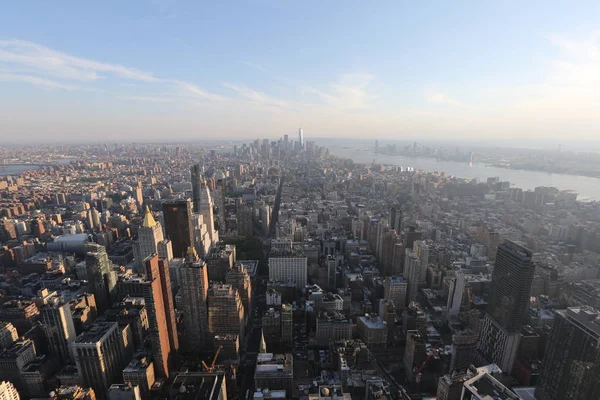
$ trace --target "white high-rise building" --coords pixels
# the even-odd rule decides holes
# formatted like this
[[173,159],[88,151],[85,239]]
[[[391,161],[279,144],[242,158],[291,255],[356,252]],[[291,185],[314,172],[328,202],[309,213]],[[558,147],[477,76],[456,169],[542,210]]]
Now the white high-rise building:
[[422,240],[419,240],[414,242],[413,248],[415,253],[419,260],[420,264],[420,272],[419,283],[425,283],[426,280],[427,270],[429,263],[428,258],[429,260],[429,250],[428,246],[426,242]]
[[73,344],[77,370],[83,385],[92,387],[99,398],[107,398],[107,392],[112,383],[120,377],[124,368],[128,363],[132,355],[132,346],[131,329],[128,325],[121,327],[115,322],[96,322],[89,330],[79,335]]
[[419,259],[413,251],[407,248],[405,256],[404,271],[404,275],[409,284],[407,289],[408,293],[408,303],[416,301],[417,294],[418,290],[418,286],[420,282],[420,277],[421,267]]
[[298,136],[299,142],[301,148],[304,148],[304,141],[303,134],[303,130],[301,127],[298,132]]
[[53,294],[47,297],[43,298],[44,305],[40,309],[40,313],[43,327],[47,337],[50,349],[54,354],[58,356],[63,363],[68,363],[74,361],[72,350],[72,345],[76,338],[76,333],[71,311],[70,303],[66,302],[54,292]]
[[203,217],[204,222],[207,226],[207,229],[213,246],[219,242],[218,232],[215,228],[214,221],[214,217],[213,213],[214,205],[208,186],[204,183],[200,195],[200,213]]
[[465,278],[464,274],[459,272],[453,279],[449,289],[449,292],[447,304],[447,308],[448,316],[458,316],[461,306],[463,294],[465,287]]
[[146,207],[145,214],[142,226],[138,230],[138,237],[134,244],[134,254],[136,265],[139,271],[144,271],[144,260],[150,255],[159,253],[159,242],[164,241],[163,231],[160,222],[156,221],[148,207]]
[[384,286],[384,299],[393,301],[396,310],[403,310],[405,307],[406,298],[408,285],[406,281],[400,277],[396,276],[385,277]]
[[295,283],[296,288],[302,289],[306,286],[307,278],[307,258],[302,255],[296,255],[292,253],[285,253],[281,254],[272,254],[269,258],[269,279],[272,281],[287,282],[291,281]]
[[20,398],[19,394],[17,390],[11,382],[7,381],[2,381],[0,384],[0,400],[20,400]]

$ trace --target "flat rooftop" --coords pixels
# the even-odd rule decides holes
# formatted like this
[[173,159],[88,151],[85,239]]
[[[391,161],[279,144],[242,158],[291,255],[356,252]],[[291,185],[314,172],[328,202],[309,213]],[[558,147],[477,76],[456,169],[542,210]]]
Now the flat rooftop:
[[95,343],[99,341],[109,332],[113,329],[117,327],[117,322],[99,322],[94,324],[93,324],[91,328],[87,331],[81,334],[75,339],[75,343]]
[[486,372],[471,379],[464,383],[464,388],[473,394],[473,399],[488,400],[522,400],[520,397],[505,386]]

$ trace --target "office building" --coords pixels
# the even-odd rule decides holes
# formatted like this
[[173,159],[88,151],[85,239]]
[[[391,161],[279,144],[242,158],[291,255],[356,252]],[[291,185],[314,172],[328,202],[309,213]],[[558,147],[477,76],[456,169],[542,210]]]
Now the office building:
[[215,228],[214,213],[214,203],[208,186],[204,183],[201,188],[200,197],[200,209],[199,213],[202,215],[204,223],[207,225],[207,229],[211,242],[211,246],[216,245],[219,241],[219,237],[218,232]]
[[287,283],[292,282],[297,289],[302,289],[306,286],[307,278],[307,258],[302,254],[297,251],[272,251],[268,261],[269,265],[269,280]]
[[299,128],[298,133],[298,142],[301,149],[305,148],[304,147],[304,142],[303,129],[301,128]]
[[244,337],[244,332],[245,322],[243,305],[237,289],[227,284],[214,284],[211,288],[208,294],[208,325],[211,336],[229,334],[235,334],[242,338]]
[[414,242],[413,249],[415,254],[419,260],[420,267],[419,278],[419,283],[423,285],[426,281],[426,272],[429,265],[429,248],[427,244],[424,240],[417,240]]
[[77,369],[82,383],[86,386],[92,387],[98,398],[107,398],[108,390],[111,384],[119,379],[122,371],[129,361],[132,354],[131,347],[131,332],[128,326],[122,327],[113,322],[100,322],[95,324],[86,332],[78,336],[73,345]]
[[170,364],[174,367],[178,366],[176,356],[179,349],[179,340],[177,328],[177,322],[175,310],[175,303],[173,295],[169,262],[164,258],[158,258],[158,265],[146,263],[147,267],[151,265],[152,269],[148,270],[147,275],[155,279],[160,278],[161,285],[165,310],[165,316],[167,324],[167,329],[171,351]]
[[143,354],[136,355],[129,363],[123,371],[123,380],[125,383],[139,388],[140,394],[143,399],[148,399],[152,397],[150,391],[156,379],[155,375],[154,364],[147,355],[142,353]]
[[523,400],[522,398],[500,382],[487,372],[486,373],[480,374],[464,382],[461,400]]
[[316,335],[315,337],[319,345],[324,345],[330,342],[334,342],[343,339],[352,339],[352,331],[353,325],[352,320],[342,313],[335,311],[322,311],[316,319]]
[[112,263],[109,259],[105,247],[101,245],[93,243],[88,243],[85,247],[86,252],[85,259],[87,277],[89,284],[89,288],[95,299],[98,310],[101,313],[107,310],[110,306],[110,294],[116,283],[116,274],[113,268]]
[[72,363],[74,359],[71,347],[76,338],[76,332],[70,303],[66,302],[54,291],[53,294],[44,298],[43,304],[40,308],[41,321],[46,335],[51,353],[57,356],[62,363]]
[[402,212],[399,205],[397,205],[391,208],[390,219],[390,227],[397,232],[401,232],[402,218]]
[[250,277],[244,265],[237,263],[227,273],[225,282],[235,288],[238,292],[244,305],[245,315],[246,319],[250,315],[252,308],[252,286]]
[[461,310],[462,300],[465,288],[465,277],[463,273],[457,272],[455,276],[451,280],[447,302],[447,312],[449,317],[457,317]]
[[159,243],[164,240],[162,227],[160,222],[156,221],[148,207],[146,207],[144,219],[142,225],[138,229],[137,238],[134,243],[134,254],[135,264],[138,272],[142,272],[144,268],[144,260],[150,255],[159,253]]
[[403,310],[405,306],[408,285],[406,281],[400,277],[396,276],[391,276],[385,278],[383,286],[384,286],[384,299],[389,300],[393,302],[396,310]]
[[210,332],[208,328],[208,305],[207,301],[209,286],[207,266],[198,256],[195,250],[190,247],[187,253],[184,264],[180,267],[181,284],[180,293],[182,301],[182,309],[184,317],[185,333],[185,341],[184,346],[187,351],[196,352],[210,343]]
[[213,400],[222,400],[229,399],[227,389],[226,378],[223,372],[181,372],[174,378],[173,382],[170,386],[168,393],[168,398],[176,400],[192,399]]
[[292,304],[281,304],[281,334],[282,342],[287,345],[291,345],[293,338],[293,309]]
[[271,219],[271,207],[267,205],[265,205],[260,207],[259,211],[259,215],[261,224],[261,228],[264,233],[268,233],[269,231]]
[[540,375],[535,392],[536,400],[583,399],[595,399],[600,398],[600,382],[598,378],[600,374],[600,314],[597,310],[590,307],[574,307],[556,312],[556,319],[546,349],[541,368]]
[[20,396],[17,390],[11,382],[6,381],[2,381],[1,383],[0,381],[0,400],[20,400]]
[[213,249],[205,258],[208,270],[208,274],[209,280],[214,282],[218,281],[221,282],[225,280],[229,270],[233,268],[236,262],[236,245],[221,245]]
[[257,356],[257,360],[254,378],[255,383],[255,387],[268,388],[271,390],[286,390],[287,398],[292,397],[293,385],[293,358],[292,354],[287,354],[259,353]]
[[0,381],[9,381],[15,385],[19,391],[24,392],[28,389],[21,375],[21,372],[26,365],[36,360],[36,350],[34,342],[30,339],[22,339],[15,342],[11,347],[0,352]]
[[[472,365],[465,369],[454,371],[449,374],[443,376],[439,379],[436,397],[437,400],[461,400],[463,395],[464,384],[475,377],[486,374],[498,379],[502,378],[502,371],[494,364],[487,365],[477,368]],[[470,392],[466,392],[467,399],[472,400],[469,396]],[[494,397],[485,400],[496,399]]]
[[112,384],[108,391],[108,395],[107,400],[143,400],[138,386],[133,386],[126,384]]
[[174,257],[183,257],[186,253],[188,247],[193,246],[196,248],[194,241],[194,231],[192,221],[192,205],[189,199],[183,200],[170,200],[163,203],[163,217],[165,224],[165,233],[167,237],[171,242]]
[[371,348],[376,347],[387,347],[388,331],[387,322],[378,316],[373,316],[366,314],[368,315],[362,316],[357,318],[357,328],[359,336],[367,346]]
[[418,287],[420,283],[420,279],[421,267],[419,259],[416,255],[411,249],[407,248],[405,251],[404,270],[404,276],[407,281],[407,301],[408,303],[416,301],[417,296],[418,292]]
[[406,336],[406,344],[403,362],[404,370],[409,381],[413,381],[415,378],[415,372],[423,363],[426,360],[427,356],[426,352],[427,344],[425,336],[416,330],[408,330]]
[[194,164],[191,168],[191,173],[192,195],[193,209],[194,213],[200,213],[201,207],[201,194],[203,179],[202,172],[200,164]]
[[459,331],[453,334],[452,338],[450,371],[460,370],[468,368],[472,364],[474,364],[477,356],[477,348],[479,336],[471,330],[465,330],[463,331]]
[[253,236],[253,211],[252,207],[245,205],[241,204],[237,206],[237,210],[236,214],[238,235],[247,236]]
[[17,330],[13,324],[9,322],[2,321],[0,324],[0,349],[4,349],[10,347],[14,342],[18,340],[19,336]]
[[238,365],[239,363],[240,341],[238,336],[234,334],[229,334],[225,335],[218,335],[213,338],[214,342],[215,349],[221,348],[217,362],[218,364]]
[[169,310],[163,295],[163,288],[161,284],[161,277],[158,256],[155,254],[144,259],[147,273],[145,278],[135,276],[123,278],[117,286],[118,293],[122,295],[136,296],[144,298],[144,303],[148,319],[148,325],[147,336],[149,340],[157,374],[159,377],[168,378],[170,374],[169,371],[174,369],[176,354],[176,349],[171,348],[171,344],[178,338],[170,339],[170,334],[169,325],[167,318],[168,313],[174,316],[174,310]]
[[529,299],[534,270],[534,264],[532,260],[532,251],[512,241],[507,240],[498,247],[492,279],[486,315],[481,330],[479,352],[485,362],[497,364],[505,373],[511,373],[519,345],[521,327],[527,323],[529,304]]

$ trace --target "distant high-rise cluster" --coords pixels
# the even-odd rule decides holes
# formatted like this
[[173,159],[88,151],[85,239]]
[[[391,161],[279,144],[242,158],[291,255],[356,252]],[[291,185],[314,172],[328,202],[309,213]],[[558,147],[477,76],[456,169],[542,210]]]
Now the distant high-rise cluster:
[[[460,162],[459,171],[469,167],[468,160],[498,161],[508,174],[516,165],[543,165],[554,170],[554,155],[529,149],[514,156],[502,149],[448,149],[424,142],[387,143],[381,138],[366,143],[338,140],[334,152],[348,157],[331,156],[328,149],[304,138],[302,128],[278,139],[257,139],[251,143],[223,142],[175,144],[42,145],[0,151],[0,158],[44,167],[0,177],[0,399],[188,399],[394,399],[579,400],[600,399],[600,330],[598,264],[600,259],[598,203],[577,202],[574,193],[546,186],[524,191],[497,177],[480,180],[463,179],[449,171],[430,172],[398,164],[446,166]],[[570,171],[576,164],[563,164]]]

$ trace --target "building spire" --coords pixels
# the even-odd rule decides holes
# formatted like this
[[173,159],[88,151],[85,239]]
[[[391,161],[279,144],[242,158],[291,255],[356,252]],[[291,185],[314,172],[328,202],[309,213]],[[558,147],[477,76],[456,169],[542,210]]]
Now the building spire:
[[146,206],[145,210],[145,214],[142,227],[154,227],[156,223],[148,206]]

